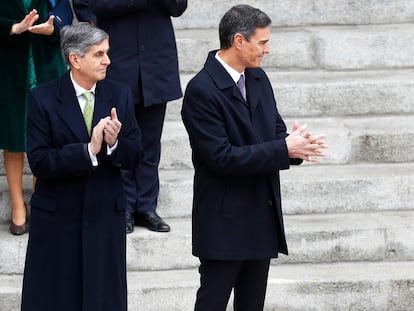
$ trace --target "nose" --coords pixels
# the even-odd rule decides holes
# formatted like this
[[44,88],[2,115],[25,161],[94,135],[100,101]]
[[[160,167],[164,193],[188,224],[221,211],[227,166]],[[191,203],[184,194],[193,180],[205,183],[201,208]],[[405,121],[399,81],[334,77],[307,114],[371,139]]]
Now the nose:
[[265,54],[269,54],[270,52],[270,47],[268,43],[266,43],[263,48],[264,55]]
[[107,65],[109,65],[111,62],[108,54],[105,54],[103,59],[103,63]]

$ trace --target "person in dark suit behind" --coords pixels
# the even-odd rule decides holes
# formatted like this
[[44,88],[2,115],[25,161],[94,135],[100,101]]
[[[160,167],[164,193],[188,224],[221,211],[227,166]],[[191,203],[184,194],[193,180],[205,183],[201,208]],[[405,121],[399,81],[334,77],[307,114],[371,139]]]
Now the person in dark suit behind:
[[303,160],[312,161],[324,155],[322,149],[327,147],[324,141],[324,135],[313,136],[296,122],[291,135],[287,134],[285,124],[278,112],[271,84],[265,73],[260,67],[263,56],[269,52],[270,18],[260,10],[247,5],[238,5],[226,12],[219,24],[220,50],[210,52],[204,67],[188,84],[183,101],[182,118],[190,139],[195,170],[192,221],[193,254],[200,259],[201,286],[198,290],[195,311],[211,310],[225,311],[232,290],[234,287],[234,310],[263,310],[270,259],[281,253],[288,253],[285,237],[280,196],[279,171],[286,169],[292,164],[300,164]]
[[123,171],[124,183],[128,198],[128,203],[126,217],[126,228],[128,234],[134,230],[134,218],[136,224],[158,232],[170,232],[170,227],[156,212],[157,202],[159,191],[159,181],[158,168],[161,150],[161,138],[167,102],[182,97],[182,91],[180,85],[177,52],[175,38],[171,17],[177,17],[183,14],[187,7],[187,0],[138,0],[132,1],[104,0],[73,0],[74,10],[79,20],[91,22],[96,22],[98,26],[108,32],[111,38],[111,47],[110,56],[113,63],[108,71],[108,78],[127,84],[132,88],[135,107],[135,115],[142,133],[144,155],[138,166],[132,171]]
[[27,155],[31,170],[38,177],[31,201],[31,221],[24,274],[22,298],[22,310],[58,310],[62,311],[85,310],[127,310],[126,273],[125,198],[120,170],[136,167],[142,152],[140,131],[133,115],[133,103],[130,89],[120,83],[104,79],[110,62],[108,57],[109,43],[107,33],[87,23],[80,23],[62,28],[61,33],[61,46],[70,71],[60,78],[37,87],[31,93],[29,99]]

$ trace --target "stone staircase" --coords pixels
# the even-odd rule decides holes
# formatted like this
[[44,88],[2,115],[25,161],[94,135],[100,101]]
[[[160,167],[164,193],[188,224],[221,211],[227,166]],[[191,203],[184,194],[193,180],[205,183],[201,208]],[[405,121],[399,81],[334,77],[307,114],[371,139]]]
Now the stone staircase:
[[[318,164],[306,164],[282,172],[282,197],[290,255],[272,261],[265,310],[311,311],[352,310],[414,311],[414,203],[414,112],[414,2],[407,0],[380,1],[358,0],[296,0],[253,0],[248,3],[260,8],[271,16],[274,26],[270,42],[271,54],[266,56],[263,64],[273,84],[280,112],[291,129],[294,119],[307,124],[312,133],[327,133],[330,147],[325,158]],[[169,234],[154,233],[138,227],[128,238],[129,311],[192,311],[199,278],[197,270],[198,260],[191,255],[191,232],[192,166],[188,139],[180,118],[181,99],[169,104],[163,137],[163,152],[160,166],[161,186],[158,211],[173,226]],[[182,17],[174,20],[184,89],[189,79],[203,66],[208,51],[218,48],[217,24],[224,12],[239,1],[190,0],[188,9]],[[27,236],[15,237],[8,234],[9,202],[3,166],[0,162],[0,231],[0,311],[18,311]],[[31,185],[30,169],[26,166],[25,193],[29,201]]]

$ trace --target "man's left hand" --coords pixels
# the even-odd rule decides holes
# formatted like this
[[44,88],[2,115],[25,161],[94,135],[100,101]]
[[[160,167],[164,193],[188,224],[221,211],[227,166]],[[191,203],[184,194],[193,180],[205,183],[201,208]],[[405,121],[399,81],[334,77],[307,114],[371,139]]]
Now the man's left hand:
[[104,140],[108,145],[109,147],[113,147],[118,139],[118,135],[122,126],[121,122],[118,119],[116,111],[116,108],[112,108],[111,111],[111,117],[106,123],[104,129]]

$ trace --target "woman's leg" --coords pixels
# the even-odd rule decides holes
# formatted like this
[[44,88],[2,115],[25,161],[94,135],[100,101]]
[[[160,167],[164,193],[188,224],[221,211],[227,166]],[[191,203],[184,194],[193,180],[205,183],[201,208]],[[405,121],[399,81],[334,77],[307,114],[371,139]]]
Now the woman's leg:
[[36,176],[33,175],[32,184],[32,194],[34,192],[36,183]]
[[24,154],[23,152],[18,152],[16,153],[4,150],[4,160],[5,168],[9,189],[11,199],[12,211],[12,220],[14,224],[18,226],[23,225],[26,221],[26,209],[24,201],[23,192],[23,180]]

